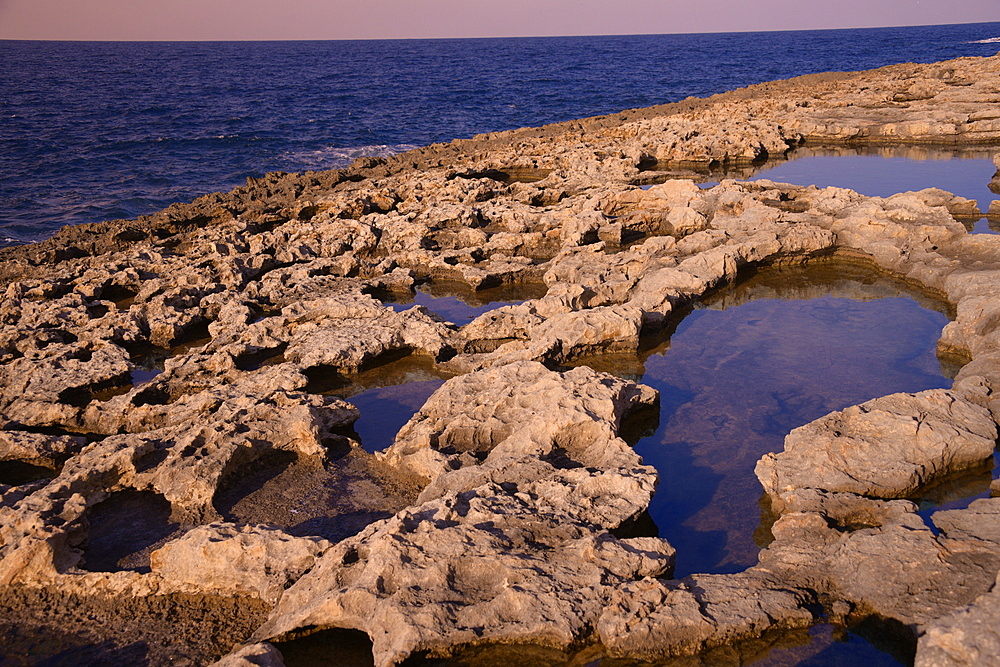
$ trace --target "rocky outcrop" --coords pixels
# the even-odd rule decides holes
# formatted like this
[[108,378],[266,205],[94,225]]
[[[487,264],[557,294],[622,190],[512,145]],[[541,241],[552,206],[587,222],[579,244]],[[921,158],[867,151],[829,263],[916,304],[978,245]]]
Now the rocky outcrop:
[[241,648],[226,656],[214,664],[217,667],[285,667],[285,662],[279,651],[273,646],[266,644],[256,644]]
[[363,630],[372,640],[377,664],[395,664],[414,651],[448,652],[449,647],[468,643],[522,641],[566,647],[587,633],[614,589],[637,577],[662,575],[670,571],[673,550],[662,539],[638,538],[620,540],[564,511],[561,504],[501,485],[485,484],[475,489],[421,504],[340,544],[321,559],[311,572],[286,592],[268,622],[257,633],[258,639],[278,639],[302,629],[336,627]]
[[[210,195],[145,218],[63,230],[49,242],[1,251],[0,355],[0,603],[39,616],[39,600],[72,600],[82,610],[125,606],[218,620],[213,636],[242,638],[221,664],[282,664],[281,647],[311,632],[350,631],[368,635],[377,665],[398,664],[412,655],[447,656],[468,645],[530,643],[565,650],[599,644],[593,651],[624,660],[655,660],[710,651],[775,630],[877,620],[915,648],[920,664],[975,664],[997,658],[990,624],[1000,561],[1000,523],[993,499],[923,518],[912,500],[948,476],[991,463],[1000,412],[1000,241],[965,231],[972,203],[935,188],[876,199],[842,189],[728,180],[704,190],[688,179],[663,180],[693,166],[749,164],[812,143],[996,144],[1000,59],[988,58],[802,78],[656,108],[458,141],[334,172],[269,175],[231,193]],[[699,299],[753,269],[832,259],[885,273],[949,300],[957,316],[942,332],[941,351],[966,361],[951,389],[886,396],[823,417],[788,434],[783,451],[761,459],[756,471],[774,509],[773,540],[744,573],[671,578],[674,548],[658,537],[636,536],[657,479],[622,437],[633,418],[657,408],[654,390],[586,367],[597,354],[632,353]],[[359,447],[352,429],[360,411],[342,398],[402,358],[435,371],[443,382],[384,451],[373,454]],[[459,327],[421,306],[402,308],[395,301],[427,283],[479,291],[531,282],[546,286]],[[172,640],[151,642],[149,661],[165,665],[183,653],[207,664],[231,651],[182,623]],[[118,620],[107,637],[138,642],[143,630]]]
[[320,538],[295,538],[275,528],[216,523],[192,529],[178,539],[168,543],[150,555],[151,572],[169,582],[177,589],[230,591],[234,594],[252,595],[270,604],[275,604],[286,588],[312,567],[317,557],[329,548],[330,544]]
[[988,411],[942,390],[933,390],[910,395],[894,394],[837,412],[792,431],[786,438],[784,450],[777,454],[769,454],[759,461],[755,471],[765,490],[780,504],[783,494],[806,488],[877,498],[907,498],[936,481],[969,468],[980,466],[993,455],[997,437],[996,426]]
[[534,362],[520,362],[451,379],[431,397],[383,455],[386,462],[411,469],[431,481],[413,507],[335,547],[289,590],[257,637],[274,641],[307,628],[341,627],[362,630],[372,638],[376,662],[391,665],[415,651],[446,651],[451,646],[480,641],[527,641],[566,647],[585,634],[616,587],[637,577],[663,575],[671,570],[674,550],[665,541],[652,538],[616,539],[608,531],[639,515],[650,499],[656,476],[615,433],[629,413],[656,400],[653,390],[581,368],[559,375]]
[[815,620],[806,607],[814,601],[811,592],[787,587],[756,572],[750,571],[739,575],[695,575],[679,581],[667,581],[648,578],[622,586],[601,616],[597,628],[602,641],[612,656],[656,660],[666,657],[690,655],[762,634],[765,629],[774,630],[810,626]]

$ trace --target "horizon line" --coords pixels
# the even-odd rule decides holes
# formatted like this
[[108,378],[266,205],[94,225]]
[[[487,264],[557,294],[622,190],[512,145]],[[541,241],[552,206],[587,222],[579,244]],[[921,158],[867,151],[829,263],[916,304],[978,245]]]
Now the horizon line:
[[12,38],[0,36],[0,41],[19,42],[61,42],[84,43],[202,43],[283,42],[382,41],[425,41],[511,39],[549,39],[587,37],[625,37],[687,35],[714,35],[801,32],[826,32],[856,30],[880,30],[898,28],[946,27],[951,26],[1000,24],[1000,20],[994,21],[972,21],[953,23],[849,27],[825,28],[796,28],[765,30],[726,30],[668,33],[655,32],[643,33],[602,33],[546,35],[473,36],[457,37],[397,37],[307,38],[185,39],[70,39],[48,38]]

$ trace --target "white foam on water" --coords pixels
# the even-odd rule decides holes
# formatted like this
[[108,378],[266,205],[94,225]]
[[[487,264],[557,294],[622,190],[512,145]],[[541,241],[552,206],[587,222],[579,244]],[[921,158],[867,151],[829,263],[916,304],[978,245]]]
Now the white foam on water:
[[1000,37],[996,37],[990,38],[979,40],[975,40],[968,43],[975,44],[981,44],[1000,43]]
[[330,147],[309,151],[291,152],[284,155],[284,159],[295,165],[294,169],[298,170],[309,169],[323,169],[338,168],[346,166],[356,159],[363,157],[389,157],[418,147],[417,145],[411,144],[383,145],[379,144],[353,147]]

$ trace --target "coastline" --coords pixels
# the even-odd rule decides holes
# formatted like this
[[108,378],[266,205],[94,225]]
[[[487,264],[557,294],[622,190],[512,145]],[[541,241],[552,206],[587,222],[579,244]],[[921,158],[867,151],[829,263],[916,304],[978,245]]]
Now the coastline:
[[[49,476],[0,487],[0,584],[6,615],[31,614],[70,599],[94,615],[119,605],[170,611],[184,622],[145,657],[153,664],[223,658],[227,666],[281,660],[275,645],[324,629],[366,633],[378,666],[482,644],[531,644],[566,650],[597,646],[613,659],[650,660],[696,654],[819,622],[884,624],[919,664],[960,664],[1000,653],[996,636],[963,629],[996,619],[1000,542],[1000,498],[934,515],[933,531],[908,499],[922,488],[991,459],[997,442],[1000,240],[970,235],[958,220],[976,207],[937,189],[873,199],[845,190],[730,181],[706,190],[675,176],[717,165],[746,167],[804,146],[1000,146],[1000,56],[847,73],[816,74],[647,109],[436,144],[387,158],[361,158],[346,170],[267,175],[229,193],[213,193],[140,219],[64,228],[48,242],[0,250],[4,283],[0,459]],[[620,436],[629,416],[658,406],[655,390],[588,369],[552,370],[593,354],[635,351],[643,334],[662,328],[684,307],[753,267],[835,261],[862,265],[944,298],[956,309],[938,347],[966,361],[950,389],[887,396],[822,418],[788,434],[783,452],[763,457],[756,471],[777,517],[759,564],[739,574],[670,578],[674,547],[658,537],[626,536],[653,496],[657,476]],[[332,509],[331,521],[380,507],[387,515],[336,541],[278,524],[227,522],[215,498],[279,453],[311,479],[369,490]],[[349,437],[357,408],[311,389],[317,372],[344,378],[407,352],[452,375],[382,453],[367,454]],[[418,307],[395,313],[373,295],[410,292],[422,282],[458,281],[472,290],[544,281],[546,296],[488,312],[460,329]],[[113,528],[133,500],[161,519],[165,534],[99,569],[100,540],[90,534],[104,510]],[[132,386],[133,356],[149,347],[176,350],[153,379]],[[124,618],[104,635],[69,618],[69,630],[122,647],[143,635]],[[207,634],[192,628],[229,615]]]

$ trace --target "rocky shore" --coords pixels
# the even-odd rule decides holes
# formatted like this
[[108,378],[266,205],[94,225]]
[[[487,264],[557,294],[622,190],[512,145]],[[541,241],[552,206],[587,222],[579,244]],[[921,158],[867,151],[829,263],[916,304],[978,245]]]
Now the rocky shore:
[[[739,647],[782,631],[828,623],[874,627],[918,665],[976,665],[1000,659],[1000,497],[923,518],[912,500],[924,489],[965,471],[992,465],[1000,409],[1000,236],[970,235],[963,223],[1000,208],[932,189],[875,199],[842,189],[729,180],[702,190],[688,177],[714,168],[745,169],[804,147],[905,145],[1000,147],[1000,56],[801,77],[658,107],[436,145],[334,171],[268,175],[228,194],[214,194],[135,220],[65,228],[47,242],[0,251],[4,296],[0,304],[0,626],[6,651],[27,663],[69,651],[84,661],[163,664],[279,665],[305,641],[382,667],[500,644],[631,664],[677,658],[738,661]],[[965,362],[950,389],[885,396],[823,417],[788,434],[783,451],[762,458],[755,471],[776,513],[759,565],[738,574],[672,577],[674,547],[640,528],[658,479],[627,442],[631,424],[659,407],[655,390],[587,367],[594,355],[635,352],[642,337],[669,326],[689,304],[755,268],[815,262],[868,267],[949,301],[956,315],[941,333],[940,351]],[[406,354],[446,380],[384,451],[370,454],[355,441],[356,407],[326,390]],[[418,305],[401,311],[385,305],[426,282],[476,289],[544,283],[544,296],[493,310],[458,328]]]

